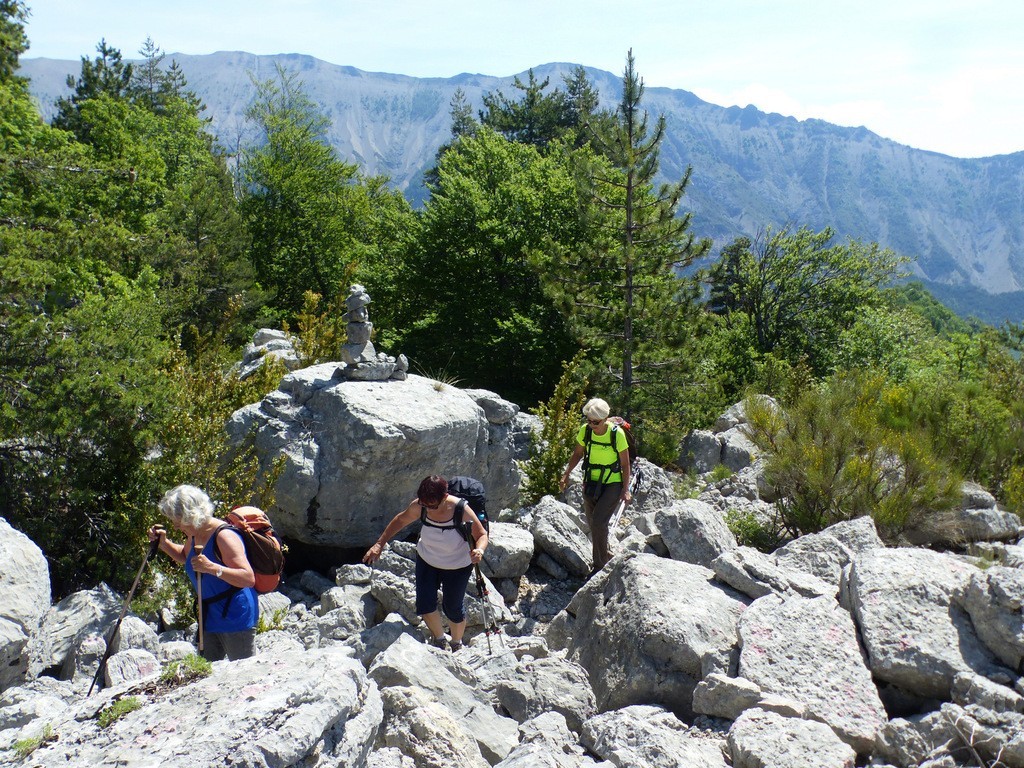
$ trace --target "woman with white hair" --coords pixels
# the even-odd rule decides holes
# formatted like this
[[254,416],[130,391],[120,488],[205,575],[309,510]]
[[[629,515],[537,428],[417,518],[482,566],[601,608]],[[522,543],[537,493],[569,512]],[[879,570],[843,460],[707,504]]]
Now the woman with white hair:
[[[240,534],[223,521],[213,516],[214,506],[206,493],[193,485],[179,485],[167,492],[157,505],[173,527],[185,534],[186,542],[179,544],[170,540],[163,526],[154,524],[148,531],[150,541],[159,540],[159,548],[176,562],[185,566],[186,573],[198,593],[199,574],[202,574],[203,656],[211,661],[246,658],[252,656],[258,615],[258,598],[254,588],[255,575],[248,561]],[[213,539],[213,546],[206,546]]]
[[610,519],[620,501],[628,503],[632,497],[629,489],[631,470],[627,437],[622,429],[614,427],[609,419],[610,409],[607,402],[599,398],[591,398],[582,408],[586,420],[577,433],[576,445],[560,482],[561,491],[567,487],[572,470],[583,459],[583,500],[584,512],[591,531],[593,558],[592,575],[602,568],[611,558],[608,541]]

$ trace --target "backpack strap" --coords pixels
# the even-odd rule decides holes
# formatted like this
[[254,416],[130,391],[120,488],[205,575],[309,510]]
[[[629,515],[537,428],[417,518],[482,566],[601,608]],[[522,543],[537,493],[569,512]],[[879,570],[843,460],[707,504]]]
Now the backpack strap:
[[[450,524],[439,524],[432,521],[428,518],[426,506],[421,504],[420,522],[424,526],[445,530],[460,529],[460,523],[455,523],[456,517],[454,515]],[[456,506],[456,512],[458,516],[462,516],[462,511],[466,503],[464,499],[460,499]]]
[[[228,585],[230,588],[210,598],[204,598],[202,608],[204,617],[208,614],[209,606],[215,603],[223,602],[222,618],[226,618],[231,599],[242,591],[241,588],[232,585]],[[241,533],[236,527],[229,524],[223,524],[214,531],[207,544],[212,545],[222,568],[224,566],[223,558],[217,546],[217,537],[219,533],[225,529],[235,530],[240,536]]]
[[601,470],[599,481],[603,484],[611,475],[617,472],[621,473],[621,462],[616,445],[616,437],[619,427],[612,422],[609,432],[610,446],[615,454],[615,460],[607,464],[599,464],[590,461],[590,451],[594,442],[592,430],[588,423],[585,429],[584,440],[583,476],[586,483],[590,478],[589,470],[593,467]]

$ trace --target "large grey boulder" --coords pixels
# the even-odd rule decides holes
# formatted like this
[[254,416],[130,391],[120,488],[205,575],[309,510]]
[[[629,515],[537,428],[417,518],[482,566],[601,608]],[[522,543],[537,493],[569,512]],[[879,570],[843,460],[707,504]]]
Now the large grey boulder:
[[743,546],[723,552],[710,565],[719,580],[751,598],[758,598],[772,593],[783,595],[794,594],[810,597],[826,595],[834,598],[838,590],[838,583],[833,585],[803,571],[780,566],[774,558],[750,547]]
[[496,578],[517,578],[525,574],[529,567],[535,551],[535,542],[533,534],[528,530],[518,525],[493,521],[490,526],[490,533],[484,559],[480,568],[486,575]]
[[976,671],[983,674],[993,668],[993,658],[979,639],[967,613],[954,603],[953,596],[962,592],[978,569],[952,556],[924,549],[892,548],[861,553],[853,560],[843,595],[859,626],[870,669],[876,679],[891,683],[915,695],[948,700],[952,683],[958,673]]
[[519,474],[513,459],[512,422],[492,423],[496,411],[487,412],[470,395],[452,386],[411,374],[407,379],[371,382],[334,379],[337,363],[327,363],[295,371],[284,377],[279,387],[260,402],[235,411],[226,428],[235,444],[253,443],[262,466],[269,472],[276,461],[284,460],[275,488],[277,504],[271,515],[279,534],[308,544],[358,548],[370,546],[390,519],[411,501],[422,478],[431,474],[468,474],[481,480],[487,489],[489,502],[495,509],[512,505],[518,494]]
[[496,694],[498,701],[508,714],[521,723],[548,712],[555,712],[562,715],[572,730],[579,731],[584,721],[597,713],[596,700],[586,670],[571,661],[556,657],[538,659],[519,665],[513,674],[497,684]]
[[138,648],[130,648],[117,652],[110,656],[104,670],[104,679],[107,687],[112,687],[139,680],[154,674],[160,670],[160,663],[154,654],[146,650]]
[[838,738],[828,726],[817,722],[786,717],[760,709],[752,709],[743,713],[731,726],[728,736],[733,768],[842,768],[854,768],[856,756],[853,749]]
[[465,724],[466,730],[476,742],[484,759],[493,764],[503,759],[518,741],[518,724],[513,720],[497,714],[487,699],[478,695],[473,674],[464,666],[458,669],[458,676],[448,665],[457,663],[450,654],[416,641],[403,634],[392,644],[375,658],[369,669],[369,675],[382,690],[393,687],[419,688],[446,709],[457,719]]
[[320,614],[316,620],[322,642],[344,640],[363,631],[373,625],[378,604],[372,597],[369,585],[345,585],[332,588],[321,594]]
[[695,499],[687,499],[676,502],[666,509],[656,513],[655,524],[672,559],[708,567],[720,554],[737,546],[736,538],[729,529],[720,513],[710,505]]
[[[547,712],[522,724],[520,728],[520,743],[494,768],[592,768],[598,765],[577,742],[577,738],[569,729],[564,717],[556,712]],[[608,763],[602,762],[601,766],[608,766]]]
[[29,664],[26,648],[30,637],[37,629],[42,617],[50,607],[50,583],[48,566],[41,550],[29,538],[0,518],[0,580],[0,691],[25,679]]
[[999,541],[1014,542],[1022,535],[1021,519],[1015,514],[1000,507],[991,493],[976,483],[966,482],[961,485],[962,500],[957,508],[925,517],[914,526],[904,531],[902,535],[907,543],[920,546],[937,546],[946,547],[959,546],[966,543]]
[[142,649],[154,654],[158,653],[160,642],[155,630],[139,617],[127,614],[123,619],[113,640],[112,647],[112,653],[117,653],[124,650],[133,649]]
[[770,595],[754,601],[740,618],[739,627],[742,644],[738,673],[765,691],[799,701],[806,706],[806,717],[828,724],[840,738],[862,754],[870,753],[878,728],[888,719],[857,640],[857,631],[849,614],[831,597],[805,598]]
[[699,766],[703,768],[727,768],[724,739],[687,725],[670,712],[655,706],[635,705],[597,715],[585,722],[580,741],[592,752],[615,766],[654,768],[683,768],[687,766]]
[[587,669],[601,710],[615,709],[638,703],[658,704],[684,717],[690,716],[694,689],[704,674],[707,657],[727,659],[738,644],[737,622],[746,605],[746,598],[715,582],[711,570],[698,566],[645,554],[616,557],[575,596],[570,604],[550,625],[547,636],[551,648],[566,648],[570,659]]
[[41,623],[39,631],[32,635],[28,647],[29,660],[28,675],[34,678],[45,672],[53,673],[65,667],[70,653],[89,635],[95,635],[102,645],[107,632],[119,614],[122,606],[120,597],[104,584],[94,589],[73,593],[48,610]]
[[874,521],[870,516],[863,516],[856,519],[835,524],[818,533],[801,536],[777,549],[773,554],[773,558],[780,567],[804,571],[838,588],[842,571],[858,553],[884,548],[884,544],[879,537]]
[[300,367],[301,361],[295,348],[292,337],[282,330],[265,328],[256,331],[251,342],[243,349],[243,357],[238,367],[238,377],[243,380],[252,375],[270,359],[275,359],[281,362],[287,371],[294,371]]
[[680,447],[680,456],[676,463],[681,468],[695,471],[702,474],[711,471],[721,463],[722,451],[722,445],[717,434],[708,430],[693,430],[686,435]]
[[705,677],[696,687],[693,698],[693,712],[734,720],[744,711],[757,705],[762,698],[761,688],[756,684],[741,677],[730,677],[720,672],[713,672]]
[[1004,663],[1016,671],[1024,660],[1024,620],[1021,615],[1024,604],[1024,570],[996,566],[983,571],[972,573],[958,601],[967,611],[978,635],[988,648]]
[[4,563],[0,571],[0,617],[15,622],[28,633],[33,632],[50,606],[50,582],[47,562],[40,548],[21,532],[9,525],[5,519],[0,518],[0,562]]
[[551,496],[544,496],[533,509],[530,529],[534,538],[536,550],[545,554],[572,574],[580,576],[588,574],[592,566],[591,546],[586,534],[580,526],[576,510]]
[[[114,699],[129,692],[124,688],[112,689],[78,702],[47,720],[60,737],[39,747],[32,755],[32,765],[48,768],[92,768],[96,766],[161,766],[165,768],[294,765],[353,765],[363,764],[374,743],[383,715],[379,695],[363,669],[346,650],[337,648],[278,655],[270,662],[264,657],[214,664],[212,676],[154,697],[140,695],[144,706],[99,729],[94,716]],[[35,722],[22,728],[24,734]]]
[[737,472],[752,465],[758,455],[759,449],[750,437],[746,426],[738,426],[717,435],[722,444],[722,464],[732,471]]
[[488,768],[489,764],[482,755],[468,723],[439,702],[426,691],[415,687],[396,686],[385,688],[381,693],[385,714],[383,740],[386,745],[411,758],[416,768]]

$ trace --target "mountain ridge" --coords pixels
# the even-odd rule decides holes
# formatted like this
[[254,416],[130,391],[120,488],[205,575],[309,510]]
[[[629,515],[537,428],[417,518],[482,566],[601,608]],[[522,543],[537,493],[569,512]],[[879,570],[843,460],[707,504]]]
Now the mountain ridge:
[[[690,165],[694,171],[682,208],[694,214],[694,232],[714,239],[716,250],[740,235],[755,236],[765,229],[789,226],[832,227],[839,237],[876,241],[914,259],[914,277],[938,284],[973,286],[993,295],[1024,291],[1024,151],[981,158],[958,158],[930,150],[917,149],[883,137],[862,126],[838,126],[816,118],[802,120],[748,105],[724,107],[708,103],[689,91],[646,84],[644,106],[652,115],[665,114],[667,127],[661,158],[662,180],[679,179]],[[458,87],[476,111],[485,93],[499,90],[513,96],[512,77],[467,72],[446,78],[368,72],[298,53],[269,55],[232,51],[204,55],[168,54],[165,61],[177,60],[191,87],[207,106],[213,131],[230,152],[247,140],[244,113],[255,90],[248,73],[262,81],[275,75],[278,64],[295,73],[332,122],[327,138],[342,157],[358,163],[367,174],[384,174],[417,205],[427,199],[422,176],[433,165],[437,148],[450,138],[450,99]],[[66,93],[65,77],[79,73],[80,61],[24,58],[21,69],[47,118],[57,97]],[[604,106],[615,107],[622,78],[600,69],[584,67]],[[555,61],[532,68],[539,79],[550,77],[553,88],[578,65]],[[1019,312],[1009,319],[1024,320],[1024,301]]]

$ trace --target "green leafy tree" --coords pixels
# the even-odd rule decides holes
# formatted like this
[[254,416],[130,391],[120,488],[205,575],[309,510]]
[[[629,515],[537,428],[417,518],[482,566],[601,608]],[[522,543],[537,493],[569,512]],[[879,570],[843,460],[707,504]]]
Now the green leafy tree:
[[570,172],[557,156],[543,157],[533,146],[510,142],[484,126],[472,137],[463,137],[443,156],[438,171],[438,182],[422,215],[422,248],[411,256],[404,280],[408,288],[397,324],[404,329],[400,347],[421,370],[448,371],[470,385],[490,388],[521,402],[535,402],[549,394],[575,344],[559,311],[542,289],[536,262],[558,245],[572,246],[581,235],[576,187]]
[[[330,121],[304,91],[296,76],[279,68],[276,79],[257,83],[257,98],[246,114],[261,132],[262,142],[244,153],[242,163],[244,186],[241,207],[251,237],[250,256],[261,285],[276,293],[275,307],[288,318],[302,309],[304,293],[309,289],[323,296],[336,296],[343,288],[351,263],[364,264],[383,258],[381,252],[400,239],[388,214],[403,212],[394,195],[383,191],[383,180],[363,180],[356,165],[339,160],[325,137]],[[382,216],[377,216],[378,203],[389,210]]]
[[133,64],[123,62],[121,51],[111,46],[103,38],[96,46],[98,55],[92,60],[82,56],[81,61],[81,73],[77,79],[70,74],[67,78],[67,87],[75,89],[71,97],[61,97],[57,102],[57,113],[53,122],[54,126],[72,132],[81,141],[89,143],[92,126],[88,116],[82,116],[80,108],[82,104],[103,94],[115,100],[125,99],[128,95],[133,74]]
[[130,568],[124,548],[141,541],[144,491],[137,472],[154,442],[154,431],[167,401],[166,382],[157,372],[167,346],[160,339],[160,313],[154,295],[158,281],[146,270],[133,282],[95,266],[84,268],[71,236],[60,244],[69,252],[67,262],[39,259],[5,233],[0,241],[0,269],[3,273],[0,356],[0,390],[3,396],[0,430],[0,514],[38,543],[48,557],[54,593],[60,595],[103,579],[122,585]]
[[28,39],[25,33],[24,26],[28,19],[29,13],[27,6],[20,0],[0,0],[0,82],[5,82],[12,78],[18,67],[19,56],[28,49]]
[[815,373],[822,376],[830,369],[839,334],[852,325],[863,308],[882,303],[882,289],[899,275],[899,268],[907,260],[875,244],[866,245],[854,240],[846,244],[831,244],[835,234],[830,228],[817,233],[803,227],[795,233],[785,230],[775,233],[769,231],[755,243],[746,238],[739,238],[723,250],[722,256],[710,271],[712,310],[721,313],[743,313],[748,318],[755,348],[761,354],[779,352],[792,362],[806,357]]
[[521,99],[510,99],[500,91],[485,94],[483,98],[484,109],[480,113],[480,122],[512,141],[528,144],[537,147],[544,147],[564,133],[569,124],[570,113],[564,92],[557,89],[548,94],[544,93],[550,83],[550,77],[539,82],[531,68],[525,84],[518,76],[513,79],[513,87],[521,93]]

